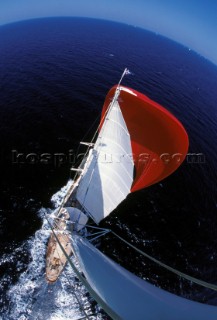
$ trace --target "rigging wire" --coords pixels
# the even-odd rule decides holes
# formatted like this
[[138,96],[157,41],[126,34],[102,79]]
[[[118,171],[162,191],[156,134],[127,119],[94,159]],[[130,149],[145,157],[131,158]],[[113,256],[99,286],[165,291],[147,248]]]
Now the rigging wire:
[[[118,84],[113,98],[107,109],[104,114],[101,118],[100,122],[91,140],[90,144],[87,149],[84,155],[82,162],[86,158],[89,153],[91,146],[91,145],[96,138],[97,133],[99,132],[102,127],[102,123],[103,124],[106,117],[116,101],[118,97],[120,92],[120,88],[121,82],[123,79],[125,75],[130,73],[128,69],[126,67],[125,69]],[[81,174],[82,176],[82,173],[76,172],[75,176],[74,177],[72,186],[70,188],[63,199],[62,203],[58,209],[57,215],[59,213],[61,209],[67,201],[68,199],[68,195],[70,194],[74,187],[74,185],[78,179]],[[91,127],[92,128],[99,116],[98,116]],[[87,133],[86,132],[85,137],[90,130],[90,128]],[[76,152],[78,152],[80,145],[79,146]]]
[[[63,270],[63,272],[65,275],[70,287],[71,287],[74,295],[76,299],[80,309],[84,314],[85,315],[82,319],[92,320],[90,318],[91,316],[87,314],[86,310],[85,309],[79,299],[75,289],[73,285],[71,284],[67,273],[66,270]],[[61,259],[60,260],[61,262]]]
[[84,315],[83,317],[78,319],[79,320],[84,319],[91,320],[92,316],[94,316],[94,314],[87,314],[87,313],[85,309],[80,301],[75,289],[75,288],[70,282],[70,280],[66,271],[65,270],[63,271],[64,275],[65,275],[70,287],[72,288],[74,296],[75,296],[78,303],[81,311],[83,311]]
[[217,291],[217,285],[213,284],[207,282],[188,275],[176,269],[169,266],[139,249],[117,234],[111,230],[110,230],[112,234],[120,240],[125,243],[133,249],[142,255],[160,266],[165,269],[181,277],[194,283],[204,287],[212,290]]
[[[93,128],[100,117],[100,113],[96,118],[92,124],[86,132],[83,137],[81,141],[85,141],[86,137],[88,134],[92,129]],[[77,159],[78,155],[80,148],[81,145],[79,144],[77,149],[76,152],[75,156]],[[75,166],[80,163],[80,160],[78,160],[75,164]],[[95,134],[98,130],[99,126],[97,126],[97,131],[96,129]]]

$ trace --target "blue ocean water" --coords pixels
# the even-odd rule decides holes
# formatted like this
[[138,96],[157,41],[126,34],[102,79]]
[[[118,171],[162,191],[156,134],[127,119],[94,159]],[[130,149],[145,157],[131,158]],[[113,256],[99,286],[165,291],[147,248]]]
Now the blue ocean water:
[[[189,134],[191,153],[200,154],[195,164],[190,157],[176,173],[160,183],[129,196],[102,225],[111,228],[150,254],[164,262],[186,273],[209,282],[216,283],[216,272],[217,256],[216,252],[217,208],[216,130],[217,114],[216,101],[217,67],[189,49],[156,34],[134,27],[116,23],[90,19],[74,18],[48,18],[16,23],[0,27],[0,89],[1,95],[0,104],[1,170],[0,193],[0,255],[0,285],[2,314],[9,320],[11,304],[9,290],[15,285],[32,260],[30,241],[43,222],[37,212],[43,207],[51,207],[50,198],[69,180],[70,156],[77,148],[87,131],[86,139],[89,140],[96,128],[105,96],[109,89],[117,83],[124,68],[128,67],[133,74],[124,80],[124,84],[143,93],[164,106],[180,119]],[[164,271],[127,249],[129,254],[116,239],[110,237],[101,243],[102,250],[133,272],[166,289],[180,295],[199,301],[217,305],[217,296],[214,292],[195,286]],[[62,164],[56,160],[55,153],[64,153],[68,158]],[[40,159],[43,153],[49,153],[52,157],[47,165]],[[33,164],[27,154],[33,153]]]

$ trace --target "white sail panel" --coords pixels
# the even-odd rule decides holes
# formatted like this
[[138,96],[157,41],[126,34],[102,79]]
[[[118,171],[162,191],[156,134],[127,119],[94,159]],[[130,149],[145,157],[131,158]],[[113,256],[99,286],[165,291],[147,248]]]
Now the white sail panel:
[[84,169],[83,176],[80,181],[76,196],[78,200],[89,213],[97,224],[117,207],[119,203],[123,201],[130,192],[133,179],[133,170],[134,166],[132,158],[132,151],[130,137],[129,133],[120,108],[118,101],[114,101],[107,114],[90,158]]

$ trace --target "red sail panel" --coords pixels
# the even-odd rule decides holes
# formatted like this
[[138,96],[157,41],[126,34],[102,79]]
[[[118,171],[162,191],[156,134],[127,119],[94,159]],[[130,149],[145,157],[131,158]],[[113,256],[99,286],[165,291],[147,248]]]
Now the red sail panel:
[[[131,137],[131,141],[133,154],[133,159],[135,164],[136,172],[135,178],[131,190],[133,192],[151,185],[160,181],[168,176],[178,168],[184,160],[188,150],[189,143],[188,136],[183,126],[178,119],[173,116],[170,112],[163,107],[146,96],[133,89],[121,86],[121,91],[118,100],[122,112],[129,132]],[[117,86],[114,86],[109,92],[106,97],[102,113],[102,120],[107,109],[114,95]]]

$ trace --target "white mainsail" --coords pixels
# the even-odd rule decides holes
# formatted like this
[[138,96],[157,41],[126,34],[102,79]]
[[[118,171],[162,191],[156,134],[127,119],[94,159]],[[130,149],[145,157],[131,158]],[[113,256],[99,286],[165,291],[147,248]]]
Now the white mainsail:
[[77,192],[76,197],[79,202],[96,223],[98,223],[112,212],[117,207],[119,203],[123,201],[130,192],[131,187],[133,180],[133,176],[134,164],[132,158],[132,150],[130,136],[118,102],[119,88],[118,88],[108,110],[98,137],[92,152],[89,156],[89,160],[85,167]]

